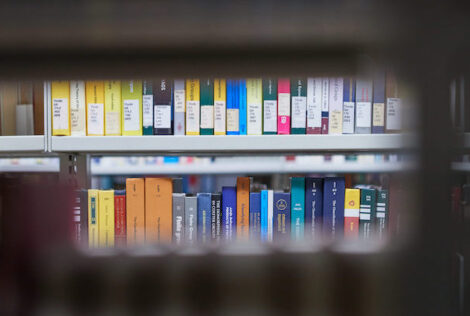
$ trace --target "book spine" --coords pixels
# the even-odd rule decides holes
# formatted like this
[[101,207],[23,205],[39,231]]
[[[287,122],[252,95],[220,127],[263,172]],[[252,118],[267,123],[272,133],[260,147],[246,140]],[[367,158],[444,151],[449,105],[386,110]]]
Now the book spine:
[[247,79],[246,83],[247,95],[247,135],[262,135],[262,79]]
[[267,217],[267,238],[269,242],[273,242],[273,226],[274,206],[274,197],[273,190],[268,190]]
[[244,79],[239,79],[241,80],[237,80],[237,84],[238,98],[237,98],[239,106],[239,134],[242,135],[247,135],[247,89],[246,80]]
[[327,134],[329,133],[328,129],[329,125],[329,79],[327,78],[322,78],[322,87],[321,108],[321,133],[323,134]]
[[225,135],[226,133],[226,79],[215,79],[214,82],[214,135]]
[[174,80],[174,135],[185,135],[185,103],[186,105],[185,98],[185,81],[181,79]]
[[278,126],[277,131],[278,129],[278,134],[290,134],[290,83],[289,79],[285,78],[279,78],[278,81]]
[[324,188],[323,192],[324,196],[323,205],[323,225],[322,230],[326,239],[334,239],[343,236],[344,230],[344,205],[345,183],[344,178],[340,177],[329,177],[324,179]]
[[105,101],[105,136],[122,136],[121,126],[122,128],[121,117],[121,82],[117,80],[113,81],[105,81],[104,87]]
[[395,133],[401,131],[401,100],[398,95],[398,87],[395,76],[391,72],[387,72],[386,77],[386,121],[385,119],[387,133]]
[[291,134],[306,134],[306,130],[307,98],[307,81],[304,79],[295,78],[297,79],[292,79],[291,84],[292,107],[291,114]]
[[114,229],[115,222],[114,217],[114,190],[99,190],[99,206],[98,210],[99,222],[98,228],[99,234],[99,247],[114,247],[114,238],[115,234]]
[[261,235],[261,193],[257,192],[251,192],[250,195],[249,226],[250,240],[259,240]]
[[356,240],[359,235],[359,217],[360,195],[360,189],[345,189],[344,219],[344,236],[346,240]]
[[301,177],[292,177],[291,180],[291,236],[292,240],[297,241],[304,239],[304,230],[305,208],[305,178]]
[[185,239],[184,238],[185,216],[185,193],[173,193],[172,196],[173,218],[172,222],[173,228],[172,226],[173,234],[173,240],[177,245],[181,245]]
[[104,136],[104,81],[86,81],[86,100],[87,122],[87,136]]
[[88,190],[84,189],[82,189],[80,193],[80,230],[81,244],[85,246],[86,245],[88,245],[88,216],[89,212],[88,207]]
[[147,243],[157,242],[160,243],[170,243],[172,239],[172,181],[170,178],[145,178],[145,238]]
[[71,136],[86,136],[86,113],[85,90],[85,85],[84,81],[70,81],[70,106]]
[[70,115],[70,86],[68,81],[52,81],[51,85],[52,121],[52,136],[70,136],[71,132]]
[[359,235],[361,239],[371,239],[373,231],[372,226],[373,225],[372,221],[375,217],[376,205],[376,189],[371,189],[361,188],[360,208],[359,221]]
[[185,219],[184,232],[184,236],[186,243],[191,244],[195,244],[197,240],[197,215],[198,205],[197,197],[193,196],[186,196],[185,201]]
[[260,210],[260,215],[261,217],[260,221],[261,225],[261,241],[267,241],[268,239],[268,190],[262,190],[260,196],[261,199],[260,204],[261,209]]
[[227,135],[240,135],[239,122],[239,114],[238,93],[238,86],[236,80],[227,80]]
[[277,79],[268,78],[268,79],[262,79],[263,89],[263,134],[277,134]]
[[155,81],[154,82],[153,93],[154,97],[153,108],[153,115],[154,119],[153,124],[153,134],[158,135],[173,135],[173,122],[172,99],[173,94],[172,91],[171,81],[166,79],[160,79]]
[[220,240],[221,234],[221,194],[219,193],[215,193],[211,195],[211,239],[215,241],[216,241]]
[[115,245],[121,247],[126,246],[126,194],[125,190],[116,190],[114,197],[115,213],[114,217],[115,221]]
[[187,79],[186,82],[186,135],[200,135],[200,130],[199,128],[200,124],[200,83],[199,79]]
[[386,238],[387,234],[388,218],[389,196],[388,190],[382,189],[377,192],[377,196],[376,219],[376,223],[378,238],[382,240]]
[[343,134],[354,134],[355,130],[355,103],[356,97],[355,99],[356,87],[355,80],[352,78],[345,78],[343,84]]
[[236,233],[236,225],[237,213],[236,215],[237,204],[236,197],[237,199],[236,187],[222,187],[222,226],[223,230],[224,240],[231,241],[235,239]]
[[183,179],[181,178],[172,178],[173,189],[173,193],[184,193],[183,188]]
[[250,182],[250,178],[246,177],[238,177],[237,180],[237,240],[248,240],[249,236],[249,206]]
[[374,75],[373,86],[373,94],[372,117],[372,133],[376,134],[380,134],[385,132],[385,72],[379,71]]
[[121,118],[122,128],[121,128],[123,136],[141,136],[142,134],[142,81],[138,80],[131,80],[127,81],[121,81],[121,93],[122,111],[121,109],[122,116]]
[[140,245],[144,243],[145,239],[145,186],[143,178],[126,178],[126,221],[127,245],[129,246]]
[[290,233],[290,216],[291,218],[290,209],[290,203],[291,205],[290,197],[290,193],[278,192],[274,192],[274,199],[273,203],[274,207],[273,214],[273,227],[274,231],[273,236],[273,241],[288,240]]
[[307,123],[306,134],[321,134],[322,106],[322,78],[308,78],[307,81]]
[[343,133],[343,78],[330,78],[329,85],[329,134],[334,134],[338,135]]
[[[143,135],[154,135],[154,96],[153,85],[152,81],[144,80],[142,84],[143,95],[142,98],[142,119],[143,123],[142,130]],[[155,83],[158,84],[158,82]]]
[[367,134],[371,133],[372,107],[372,81],[361,79],[356,79],[356,120],[355,133],[360,134]]
[[88,192],[88,239],[90,248],[99,248],[99,219],[98,215],[99,209],[99,190],[90,189]]
[[317,178],[307,177],[305,180],[305,224],[306,236],[313,239],[321,237],[321,233],[323,217],[323,178]]
[[198,207],[197,216],[198,230],[197,228],[198,234],[198,241],[201,243],[206,243],[210,242],[211,238],[211,193],[198,193],[197,196]]
[[205,79],[201,80],[200,95],[200,105],[201,103],[200,109],[201,113],[200,114],[200,135],[214,135],[214,84],[212,79]]

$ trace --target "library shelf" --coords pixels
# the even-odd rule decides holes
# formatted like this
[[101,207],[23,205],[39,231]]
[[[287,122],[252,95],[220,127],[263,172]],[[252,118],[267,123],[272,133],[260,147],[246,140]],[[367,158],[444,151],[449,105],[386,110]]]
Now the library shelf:
[[0,155],[5,156],[21,154],[34,153],[40,153],[44,152],[45,146],[45,140],[44,136],[40,135],[33,135],[29,136],[0,136]]

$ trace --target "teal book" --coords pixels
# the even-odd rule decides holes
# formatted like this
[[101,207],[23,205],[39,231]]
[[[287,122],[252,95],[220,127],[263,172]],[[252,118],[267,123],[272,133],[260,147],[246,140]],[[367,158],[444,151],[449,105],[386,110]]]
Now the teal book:
[[142,87],[143,89],[142,109],[143,121],[143,135],[154,135],[154,130],[153,123],[154,103],[153,88],[152,81],[145,80]]
[[263,79],[263,130],[263,134],[277,134],[277,97],[278,99],[277,90],[277,79],[267,78],[269,79]]
[[302,240],[304,236],[305,210],[305,177],[292,177],[291,180],[291,239],[295,241]]
[[200,135],[213,135],[214,133],[214,85],[212,79],[201,79],[200,84]]
[[307,80],[302,78],[292,78],[291,81],[291,130],[291,134],[306,134],[307,108]]

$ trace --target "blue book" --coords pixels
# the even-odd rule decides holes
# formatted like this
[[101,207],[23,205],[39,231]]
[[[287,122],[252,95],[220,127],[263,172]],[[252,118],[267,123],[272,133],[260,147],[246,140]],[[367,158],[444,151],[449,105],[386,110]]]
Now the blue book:
[[292,177],[291,180],[291,236],[292,240],[302,240],[304,236],[305,207],[305,177]]
[[259,240],[261,235],[261,193],[257,192],[250,193],[249,217],[249,226],[250,240]]
[[274,192],[273,203],[273,241],[288,240],[290,231],[290,210],[291,198],[290,193],[278,192]]
[[246,80],[244,79],[240,79],[239,81],[238,79],[239,110],[239,125],[240,135],[247,135],[247,97]]
[[345,181],[343,177],[328,177],[324,179],[323,196],[323,234],[326,239],[331,239],[343,236],[344,230],[344,208],[345,186]]
[[261,216],[261,221],[260,219],[261,227],[261,240],[263,241],[267,241],[268,239],[268,190],[262,190],[261,193],[261,204],[260,202],[261,210],[260,214]]
[[310,238],[321,236],[321,230],[323,211],[322,205],[323,203],[323,178],[306,177],[305,182],[305,222],[306,236]]
[[236,196],[237,192],[236,187],[222,187],[222,228],[224,239],[229,241],[234,240],[236,236],[237,204],[237,198]]
[[197,202],[198,206],[197,213],[197,220],[198,226],[197,230],[198,236],[198,242],[205,243],[210,242],[211,238],[211,193],[197,193]]
[[228,79],[226,82],[226,96],[227,118],[226,122],[227,126],[227,135],[239,135],[239,108],[238,97],[237,80]]

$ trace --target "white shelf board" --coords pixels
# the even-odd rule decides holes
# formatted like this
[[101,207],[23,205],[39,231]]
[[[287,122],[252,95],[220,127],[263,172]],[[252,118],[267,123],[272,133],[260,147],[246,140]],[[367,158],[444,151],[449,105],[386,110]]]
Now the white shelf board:
[[52,137],[52,152],[77,152],[102,154],[111,153],[119,154],[134,153],[162,153],[166,154],[177,153],[205,153],[209,154],[222,153],[302,153],[331,151],[342,152],[352,152],[365,151],[372,152],[398,150],[416,147],[416,138],[411,135],[391,134],[374,135],[368,134],[360,135],[277,135],[247,136],[243,135],[237,136],[115,136],[89,137],[57,136]]
[[44,136],[40,135],[34,135],[30,136],[0,136],[0,155],[14,155],[20,153],[36,153],[43,152],[45,144],[44,141]]
[[470,171],[470,162],[453,162],[451,165],[451,169],[455,171],[459,171],[468,172]]
[[59,164],[55,165],[47,164],[43,165],[8,165],[0,166],[0,172],[7,173],[27,172],[38,173],[52,173],[59,172]]

